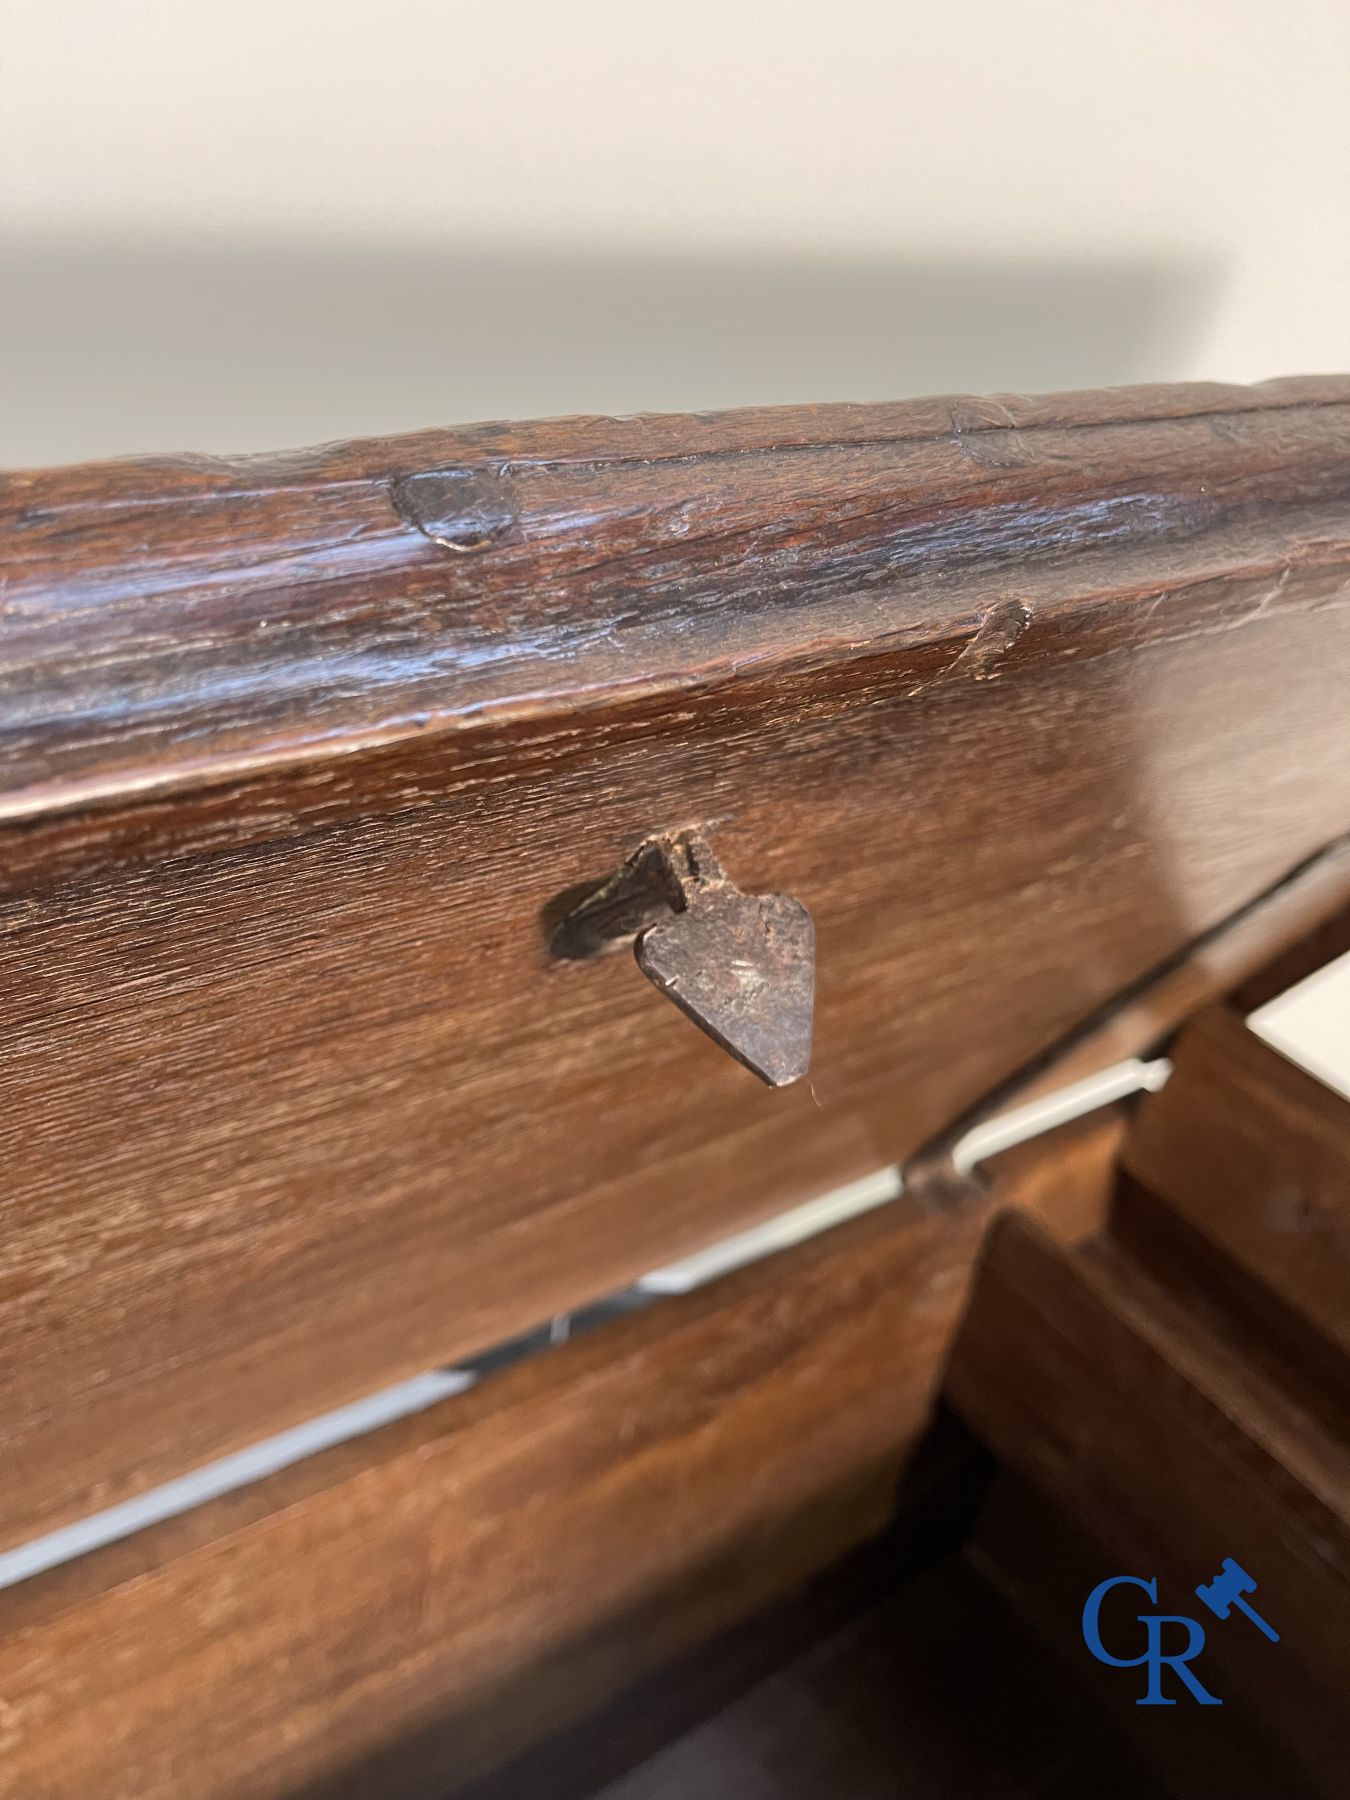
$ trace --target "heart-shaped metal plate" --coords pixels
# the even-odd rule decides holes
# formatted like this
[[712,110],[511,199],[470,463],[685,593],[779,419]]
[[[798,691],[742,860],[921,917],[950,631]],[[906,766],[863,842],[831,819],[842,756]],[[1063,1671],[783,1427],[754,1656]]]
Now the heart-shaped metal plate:
[[770,1085],[783,1086],[804,1076],[810,1063],[814,988],[814,927],[806,907],[786,895],[746,896],[727,884],[694,894],[687,909],[647,929],[636,939],[636,957],[642,972],[696,1024],[741,1063]]

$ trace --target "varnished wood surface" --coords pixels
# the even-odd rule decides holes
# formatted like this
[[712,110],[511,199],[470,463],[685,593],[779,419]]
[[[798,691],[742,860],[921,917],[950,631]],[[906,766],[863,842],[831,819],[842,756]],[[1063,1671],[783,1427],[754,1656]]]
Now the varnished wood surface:
[[1175,1053],[1173,1077],[1161,1092],[1146,1099],[1126,1142],[1125,1167],[1246,1278],[1268,1290],[1272,1303],[1301,1318],[1337,1357],[1341,1381],[1350,1379],[1350,1103],[1281,1054],[1222,1006],[1202,1014],[1183,1034]]
[[1350,952],[1350,906],[1331,909],[1314,924],[1296,936],[1286,949],[1241,982],[1230,995],[1231,1004],[1245,1017]]
[[663,1751],[895,1593],[958,1554],[989,1489],[991,1461],[950,1412],[940,1409],[905,1468],[896,1493],[894,1514],[884,1530],[808,1580],[635,1681],[625,1681],[603,1704],[589,1709],[561,1732],[550,1734],[463,1791],[462,1800],[591,1800],[611,1783],[659,1757]]
[[926,1165],[939,1165],[963,1135],[979,1123],[1130,1059],[1162,1054],[1173,1034],[1194,1014],[1223,995],[1239,1011],[1253,1010],[1334,959],[1350,944],[1350,913],[1345,906],[1346,883],[1350,875],[1350,837],[1314,857],[1285,881],[1193,939],[1131,987],[1114,994],[1096,1014],[1077,1022],[1062,1038],[1047,1045],[965,1115],[953,1121],[917,1158]]
[[[1326,1793],[1300,1771],[1282,1742],[1254,1712],[1226,1695],[1222,1711],[1188,1704],[1140,1709],[1136,1674],[1097,1662],[1088,1652],[1081,1633],[1084,1602],[1098,1582],[1126,1571],[1119,1546],[1096,1540],[1075,1517],[1050,1503],[1043,1493],[1005,1468],[997,1473],[964,1552],[965,1558],[1004,1598],[1041,1645],[1054,1656],[1067,1678],[1082,1686],[1177,1800],[1324,1800]],[[1178,1601],[1178,1612],[1202,1610],[1190,1593],[1160,1586],[1158,1594]],[[1086,1784],[1078,1792],[1090,1797],[1096,1789]],[[1110,1628],[1103,1617],[1104,1642]],[[1150,1561],[1147,1579],[1157,1571]],[[1203,1679],[1203,1657],[1196,1673]]]
[[[1258,1580],[1260,1609],[1281,1635],[1274,1646],[1244,1619],[1205,1621],[1207,1686],[1243,1705],[1281,1745],[1300,1783],[1328,1796],[1340,1793],[1350,1740],[1341,1703],[1350,1673],[1350,1448],[1309,1408],[1194,1305],[1186,1277],[1170,1292],[1165,1262],[1150,1275],[1119,1246],[1100,1239],[1076,1251],[1054,1246],[1022,1219],[1009,1217],[997,1225],[949,1366],[946,1391],[953,1404],[995,1453],[1108,1550],[1113,1572],[1157,1576],[1168,1611],[1196,1611],[1195,1587],[1214,1578],[1229,1555]],[[1245,1197],[1229,1190],[1229,1204],[1241,1210]]]
[[[1274,899],[1348,832],[1345,392],[1318,384],[707,419],[490,428],[239,467],[141,463],[14,480],[1,646],[7,794],[0,813],[0,1147],[5,1173],[0,1312],[6,1465],[0,1540],[13,1541],[393,1380],[507,1337],[810,1194],[908,1155],[1087,1022],[1099,1021],[1236,913]],[[643,985],[625,956],[551,966],[541,919],[564,890],[611,872],[650,831],[703,824],[738,884],[802,899],[817,925],[817,1031],[811,1085],[766,1094]],[[476,456],[535,498],[481,551],[446,550],[389,511],[392,477]],[[1328,905],[1350,880],[1333,848]]]
[[1124,1141],[1125,1184],[1116,1203],[1112,1234],[1132,1255],[1243,1344],[1247,1353],[1296,1389],[1338,1435],[1350,1437],[1350,1103],[1259,1037],[1226,1008],[1216,1007],[1198,1017],[1177,1043],[1173,1076],[1163,1091],[1146,1099]]
[[5,1699],[5,1766],[26,1800],[183,1800],[411,1799],[471,1788],[478,1800],[539,1791],[553,1733],[612,1701],[619,1708],[644,1674],[655,1685],[672,1662],[887,1529],[891,1576],[957,1545],[970,1519],[963,1443],[930,1432],[936,1389],[991,1213],[1027,1205],[1054,1228],[1068,1230],[1100,1183],[1117,1135],[1085,1120],[1046,1138],[1034,1177],[1024,1154],[991,1163],[991,1193],[914,1194],[682,1298],[666,1301],[493,1377],[471,1392],[0,1594],[0,1693]]
[[24,1800],[251,1800],[299,1794],[441,1795],[801,1579],[886,1523],[906,1456],[928,1420],[937,1374],[967,1283],[984,1210],[935,1217],[904,1201],[685,1299],[670,1301],[488,1381],[476,1391],[0,1595],[0,1668],[6,1777]]
[[357,748],[497,718],[574,712],[629,690],[677,694],[762,664],[836,658],[887,642],[910,649],[917,678],[934,679],[964,654],[958,680],[990,676],[1031,628],[1020,655],[1047,656],[1064,630],[1080,645],[1118,627],[1104,601],[1146,597],[1125,638],[1135,644],[1220,628],[1250,605],[1298,610],[1333,599],[1344,586],[1348,539],[1343,510],[1350,439],[1350,377],[1237,388],[1210,385],[1027,399],[944,398],[891,406],[763,410],[724,415],[482,426],[266,458],[158,458],[3,478],[0,526],[6,545],[6,607],[0,666],[4,689],[5,817],[28,817],[145,790],[160,794],[274,764],[341,761]]
[[[968,1800],[1166,1800],[1166,1794],[1088,1703],[1069,1670],[1046,1654],[991,1588],[957,1563],[934,1570],[890,1595],[602,1793],[595,1800],[891,1800],[899,1796]],[[550,1800],[547,1784],[529,1800]]]

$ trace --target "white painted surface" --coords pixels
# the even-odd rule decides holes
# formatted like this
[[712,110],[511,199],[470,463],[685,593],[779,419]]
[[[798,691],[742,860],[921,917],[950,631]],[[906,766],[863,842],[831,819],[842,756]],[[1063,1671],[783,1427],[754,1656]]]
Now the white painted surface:
[[1336,1090],[1350,1098],[1350,954],[1345,955],[1250,1016],[1249,1024],[1278,1049]]

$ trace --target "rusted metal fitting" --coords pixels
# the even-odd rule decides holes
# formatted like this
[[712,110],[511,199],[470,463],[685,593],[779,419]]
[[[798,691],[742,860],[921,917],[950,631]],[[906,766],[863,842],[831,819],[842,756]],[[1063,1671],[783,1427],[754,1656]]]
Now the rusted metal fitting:
[[771,1086],[784,1086],[803,1077],[809,1069],[814,997],[814,927],[805,905],[783,894],[745,895],[733,884],[700,831],[687,830],[646,840],[613,876],[594,890],[560,921],[549,942],[553,956],[570,960],[590,958],[631,939],[640,971],[702,1030],[745,1067]]

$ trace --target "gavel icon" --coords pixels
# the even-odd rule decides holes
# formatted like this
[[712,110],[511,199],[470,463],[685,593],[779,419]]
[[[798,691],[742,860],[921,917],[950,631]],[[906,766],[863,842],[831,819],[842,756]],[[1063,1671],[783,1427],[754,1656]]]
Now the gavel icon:
[[1241,1597],[1256,1590],[1257,1583],[1233,1558],[1226,1557],[1220,1572],[1212,1581],[1199,1585],[1195,1591],[1202,1603],[1221,1620],[1227,1620],[1234,1605],[1273,1642],[1279,1642],[1279,1634]]

